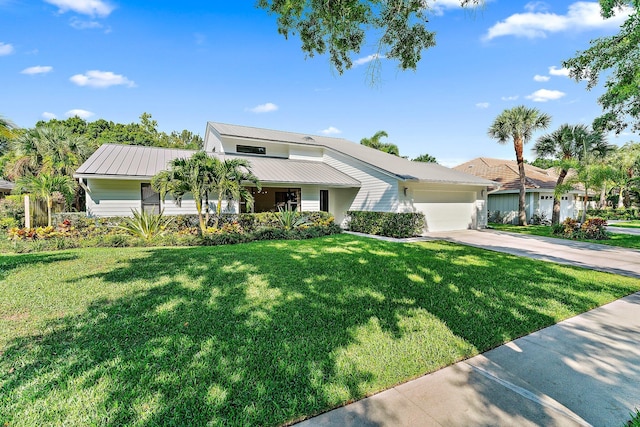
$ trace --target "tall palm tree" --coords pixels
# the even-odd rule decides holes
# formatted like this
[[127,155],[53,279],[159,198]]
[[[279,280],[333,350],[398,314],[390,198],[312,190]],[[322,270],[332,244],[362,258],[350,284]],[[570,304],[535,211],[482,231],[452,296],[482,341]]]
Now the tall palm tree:
[[589,153],[601,152],[606,151],[606,140],[602,133],[590,130],[587,126],[581,124],[575,125],[564,124],[552,133],[544,135],[539,138],[534,146],[534,151],[538,157],[551,157],[559,162],[558,168],[560,170],[556,184],[553,203],[552,224],[558,224],[560,217],[560,195],[568,189],[563,184],[569,170],[576,167],[577,162],[584,161]]
[[203,208],[209,209],[208,204],[208,194],[212,191],[215,174],[218,168],[217,163],[221,163],[218,159],[210,156],[205,151],[199,151],[189,158],[178,158],[171,161],[168,170],[162,171],[153,177],[151,182],[152,188],[160,194],[162,200],[164,201],[167,194],[171,195],[178,204],[180,204],[185,194],[190,193],[195,201],[196,210],[198,215],[201,233],[206,232],[206,223],[203,213]]
[[214,186],[217,197],[216,218],[215,227],[217,228],[222,209],[222,200],[225,199],[239,200],[244,199],[249,206],[253,205],[254,199],[251,193],[243,184],[253,184],[260,190],[261,186],[258,178],[252,172],[250,168],[250,163],[245,159],[226,159],[217,164],[217,169],[215,175],[215,181]]
[[73,195],[76,187],[76,183],[71,177],[62,175],[53,175],[44,173],[36,176],[27,176],[19,179],[16,185],[21,191],[31,194],[37,199],[46,201],[47,209],[48,226],[52,226],[52,213],[54,193],[59,192],[67,199]]
[[612,158],[612,162],[618,172],[617,176],[615,180],[619,190],[618,207],[619,209],[624,208],[624,198],[625,192],[628,192],[629,183],[632,182],[640,170],[640,143],[627,143],[615,152]]
[[550,116],[534,108],[530,108],[521,105],[510,109],[504,110],[493,122],[488,131],[488,135],[492,138],[497,139],[499,143],[506,144],[510,138],[513,142],[519,171],[520,190],[519,199],[519,225],[526,225],[525,196],[526,190],[525,186],[526,178],[524,166],[523,149],[524,144],[528,143],[534,131],[547,128],[551,120]]

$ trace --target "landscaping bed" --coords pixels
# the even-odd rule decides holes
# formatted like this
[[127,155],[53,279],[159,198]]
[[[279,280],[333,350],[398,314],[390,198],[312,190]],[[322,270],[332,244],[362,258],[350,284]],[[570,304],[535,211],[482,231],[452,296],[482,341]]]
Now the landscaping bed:
[[309,240],[257,242],[217,247],[147,248],[93,248],[0,256],[0,425],[280,425],[298,420],[394,386],[639,290],[640,283],[635,279],[548,263],[442,242],[400,244],[342,234]]

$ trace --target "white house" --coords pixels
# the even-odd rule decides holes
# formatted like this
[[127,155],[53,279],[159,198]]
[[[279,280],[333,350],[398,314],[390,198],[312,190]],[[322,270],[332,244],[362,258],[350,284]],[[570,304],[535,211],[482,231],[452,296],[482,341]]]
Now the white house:
[[[487,222],[486,191],[496,185],[492,181],[435,164],[414,162],[342,139],[209,122],[206,129],[205,150],[213,156],[224,158],[245,158],[250,162],[251,170],[261,181],[262,190],[253,189],[255,212],[274,211],[281,205],[304,211],[327,211],[333,214],[337,223],[344,223],[347,211],[358,210],[392,212],[423,212],[426,219],[426,231],[437,231],[485,227]],[[190,157],[195,151],[124,145],[107,144],[100,147],[74,174],[87,191],[86,213],[91,216],[131,216],[132,209],[163,210],[167,214],[195,213],[194,201],[186,199],[179,207],[170,198],[163,202],[150,186],[150,180],[155,174],[164,169],[172,159]],[[247,210],[244,202],[226,204],[229,211]]]
[[[488,196],[487,209],[490,216],[499,216],[504,223],[517,223],[518,219],[519,201],[519,173],[516,161],[480,157],[454,167],[453,169],[475,175],[499,183],[500,187],[489,191]],[[542,169],[529,164],[525,164],[526,187],[525,211],[529,222],[535,213],[551,221],[552,216],[554,192],[558,176],[553,169]],[[561,211],[560,222],[568,217],[576,218],[581,205],[581,193],[585,192],[577,187],[560,196],[560,205]]]

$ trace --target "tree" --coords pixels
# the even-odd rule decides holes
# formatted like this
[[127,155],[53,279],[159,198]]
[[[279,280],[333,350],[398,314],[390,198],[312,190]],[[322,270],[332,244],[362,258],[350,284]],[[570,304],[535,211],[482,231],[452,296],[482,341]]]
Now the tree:
[[383,130],[377,132],[370,138],[362,138],[359,144],[372,148],[397,156],[399,156],[399,150],[398,146],[392,143],[386,143],[379,141],[383,137],[388,137],[388,134]]
[[417,162],[433,163],[437,163],[437,162],[436,158],[430,155],[425,153],[426,154],[422,154],[411,160]]
[[261,188],[259,180],[251,171],[249,162],[245,159],[227,159],[216,163],[213,186],[217,195],[216,218],[214,227],[217,228],[222,211],[222,200],[225,199],[239,200],[244,199],[249,206],[253,205],[254,199],[251,193],[247,188],[243,186],[243,183],[249,183],[257,186],[258,190]]
[[70,176],[54,175],[43,173],[36,176],[26,176],[21,178],[17,181],[16,186],[20,191],[31,194],[37,199],[46,201],[47,209],[48,226],[52,226],[52,210],[55,193],[58,192],[68,200],[74,193],[76,186],[75,182]]
[[18,128],[13,122],[8,119],[3,117],[4,116],[0,116],[0,136],[1,136],[8,139],[12,138],[14,136],[14,132],[13,131]]
[[519,225],[526,225],[525,199],[526,189],[525,185],[526,181],[523,154],[523,147],[531,138],[532,134],[535,130],[547,128],[551,120],[550,116],[534,108],[528,108],[522,105],[510,109],[504,110],[493,122],[488,131],[488,135],[492,138],[497,139],[499,143],[504,144],[511,138],[513,141],[519,172],[520,183],[519,206]]
[[570,168],[575,168],[578,162],[585,160],[588,154],[594,152],[601,152],[606,144],[606,140],[601,132],[593,131],[589,130],[586,125],[574,125],[564,124],[552,133],[544,135],[539,138],[534,146],[534,152],[541,157],[551,157],[558,162],[557,167],[559,171],[554,194],[552,217],[552,224],[559,224],[560,216],[560,197],[567,189],[563,184],[568,172]]
[[221,162],[216,158],[210,157],[205,151],[199,151],[189,158],[178,158],[171,161],[168,170],[161,171],[153,177],[151,182],[152,188],[160,194],[162,200],[164,201],[167,194],[171,195],[178,205],[180,204],[185,194],[190,193],[195,201],[195,205],[198,216],[201,233],[206,232],[206,222],[203,215],[203,206],[208,210],[208,194],[213,190],[214,175],[217,169],[216,163]]
[[[359,53],[366,42],[366,36],[372,34],[380,35],[378,40],[373,44],[377,46],[376,58],[391,58],[399,61],[399,68],[403,70],[416,69],[423,50],[435,46],[435,33],[427,29],[429,8],[425,0],[347,0],[333,1],[301,0],[258,0],[257,6],[277,16],[278,32],[286,38],[291,34],[298,34],[302,42],[302,50],[310,57],[328,52],[330,62],[340,74],[353,65],[351,55]],[[480,4],[481,0],[459,0],[463,6]]]
[[530,163],[533,166],[543,169],[547,169],[558,166],[558,161],[556,160],[537,157],[534,161]]
[[631,13],[622,26],[618,34],[592,40],[588,49],[577,52],[574,57],[563,62],[563,66],[570,70],[570,76],[577,81],[586,80],[588,91],[596,86],[601,75],[606,75],[605,92],[598,100],[604,111],[603,115],[595,119],[593,125],[594,129],[605,131],[614,131],[618,134],[630,125],[635,132],[640,129],[640,2],[636,0],[600,0],[601,13],[604,18],[609,18],[618,13],[623,13],[625,5]]
[[619,190],[619,195],[617,207],[620,209],[625,207],[625,192],[628,196],[629,190],[629,184],[633,182],[637,178],[640,171],[640,144],[629,142],[624,145],[612,155],[611,162],[616,172],[612,178]]

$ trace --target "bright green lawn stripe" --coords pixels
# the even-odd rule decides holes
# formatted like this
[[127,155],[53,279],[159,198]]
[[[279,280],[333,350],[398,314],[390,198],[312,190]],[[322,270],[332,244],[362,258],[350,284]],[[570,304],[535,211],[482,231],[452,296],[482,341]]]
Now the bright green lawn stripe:
[[428,242],[404,245],[343,235],[305,241],[265,242],[221,247],[169,248],[80,249],[63,252],[0,256],[0,425],[22,426],[43,425],[276,425],[302,418],[398,384],[639,290],[640,280],[520,258],[442,242]]
[[[563,238],[553,234],[550,226],[534,225],[529,225],[525,227],[508,224],[489,224],[492,229],[523,234],[534,235],[558,238]],[[612,246],[634,249],[640,249],[640,236],[627,234],[609,233],[610,239],[604,240],[580,240],[585,242],[602,244]]]
[[632,220],[634,221],[628,221],[617,223],[609,223],[608,226],[611,227],[633,228],[640,228],[640,221],[636,220]]

